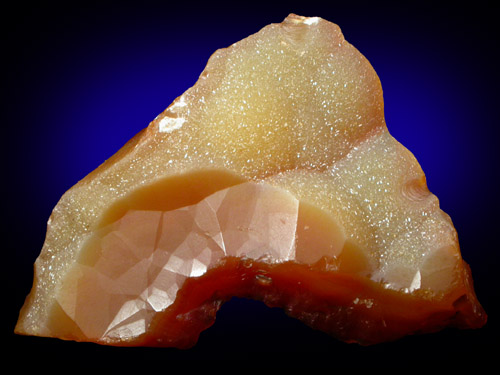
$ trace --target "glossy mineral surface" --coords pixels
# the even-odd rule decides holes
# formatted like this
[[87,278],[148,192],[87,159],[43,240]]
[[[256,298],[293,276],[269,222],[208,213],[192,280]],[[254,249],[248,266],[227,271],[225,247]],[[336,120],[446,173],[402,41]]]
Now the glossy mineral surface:
[[439,209],[438,199],[427,190],[424,174],[412,154],[390,135],[384,122],[382,88],[370,63],[344,39],[338,27],[322,19],[291,15],[279,24],[272,24],[244,40],[214,53],[195,86],[189,89],[115,155],[63,195],[49,220],[46,240],[35,266],[34,286],[23,307],[16,328],[17,333],[120,345],[154,345],[188,347],[195,344],[199,333],[213,322],[218,306],[233,295],[259,299],[345,341],[367,344],[390,340],[412,333],[432,331],[449,325],[472,329],[484,325],[486,316],[474,294],[470,272],[461,257],[456,233],[450,218]]

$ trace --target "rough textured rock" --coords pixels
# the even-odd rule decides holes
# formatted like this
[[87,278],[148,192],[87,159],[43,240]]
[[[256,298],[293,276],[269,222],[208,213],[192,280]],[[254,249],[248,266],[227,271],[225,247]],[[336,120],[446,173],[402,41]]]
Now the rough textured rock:
[[486,316],[474,294],[470,272],[461,257],[456,233],[450,218],[440,210],[437,198],[428,191],[422,170],[412,154],[390,135],[384,121],[382,87],[370,63],[352,46],[345,41],[338,26],[320,18],[291,15],[280,24],[272,24],[230,47],[214,52],[196,85],[189,89],[115,155],[63,195],[49,219],[46,241],[36,263],[33,289],[22,307],[16,333],[121,345],[155,345],[187,347],[195,343],[199,333],[213,322],[218,306],[233,295],[260,299],[272,306],[283,306],[288,313],[343,340],[369,344],[394,339],[410,333],[432,331],[450,325],[472,329],[484,325]]

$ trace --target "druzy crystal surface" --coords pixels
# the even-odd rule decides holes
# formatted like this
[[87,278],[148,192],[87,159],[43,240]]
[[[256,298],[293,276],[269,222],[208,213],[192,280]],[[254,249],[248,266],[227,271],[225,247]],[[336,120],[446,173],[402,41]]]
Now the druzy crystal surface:
[[269,305],[282,307],[291,315],[344,341],[370,344],[395,339],[411,333],[434,331],[446,326],[478,329],[487,319],[475,295],[470,270],[461,257],[456,231],[450,218],[440,210],[437,198],[427,189],[424,173],[411,153],[390,135],[384,121],[382,87],[374,70],[360,52],[346,42],[338,26],[320,18],[291,15],[279,24],[272,24],[232,46],[214,52],[196,84],[179,97],[145,129],[108,160],[63,195],[49,219],[46,241],[35,265],[34,285],[19,316],[16,333],[119,345],[150,345],[188,347],[194,345],[200,332],[210,326],[221,303],[233,296],[256,298]]
[[219,191],[196,204],[170,211],[129,211],[119,220],[100,230],[98,242],[94,239],[70,271],[56,298],[59,305],[76,324],[86,337],[95,340],[109,340],[136,337],[146,332],[155,312],[163,311],[173,303],[186,278],[201,276],[222,258],[228,256],[256,259],[266,257],[271,261],[286,261],[295,259],[295,241],[298,211],[298,201],[290,194],[267,185],[252,183],[245,183]]

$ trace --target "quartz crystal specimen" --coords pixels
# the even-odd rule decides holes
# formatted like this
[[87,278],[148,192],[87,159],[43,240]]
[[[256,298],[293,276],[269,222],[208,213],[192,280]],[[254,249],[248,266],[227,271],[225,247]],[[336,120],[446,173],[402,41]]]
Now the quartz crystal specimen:
[[368,61],[344,39],[338,26],[322,19],[291,15],[279,24],[271,24],[255,34],[213,54],[199,80],[121,150],[63,195],[49,219],[46,239],[35,265],[34,285],[23,307],[15,330],[19,334],[43,336],[121,346],[131,345],[189,347],[195,344],[201,331],[213,324],[219,305],[233,296],[253,298],[285,309],[288,314],[343,341],[373,344],[415,333],[431,332],[445,327],[476,328],[483,326],[487,318],[474,293],[470,271],[461,256],[456,232],[449,217],[440,210],[437,198],[429,192],[423,172],[412,154],[390,135],[385,124],[381,83]]

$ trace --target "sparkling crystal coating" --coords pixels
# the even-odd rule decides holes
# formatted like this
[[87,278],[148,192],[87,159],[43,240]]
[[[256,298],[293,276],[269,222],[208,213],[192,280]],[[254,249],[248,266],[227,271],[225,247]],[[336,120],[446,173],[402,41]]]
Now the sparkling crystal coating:
[[186,278],[201,276],[220,259],[226,256],[254,258],[266,257],[273,261],[286,261],[295,258],[295,238],[298,210],[298,202],[291,194],[266,184],[244,183],[215,193],[197,204],[166,212],[152,211],[130,211],[118,221],[102,229],[92,240],[68,274],[57,296],[57,302],[65,313],[72,319],[87,338],[96,341],[110,341],[133,338],[145,333],[155,312],[165,310],[173,303]]
[[479,328],[487,318],[474,294],[469,270],[461,257],[456,233],[450,218],[440,210],[437,198],[428,191],[422,170],[412,154],[389,134],[384,119],[382,90],[379,79],[368,61],[344,39],[339,27],[320,18],[291,15],[279,24],[272,24],[232,46],[214,52],[196,84],[190,88],[116,154],[63,195],[50,218],[46,240],[37,262],[33,289],[23,307],[16,329],[18,333],[111,343],[145,343],[147,334],[166,345],[177,345],[176,337],[199,333],[203,319],[209,321],[221,300],[232,294],[244,294],[286,307],[290,313],[347,341],[377,342],[417,331],[434,330],[447,324]]

